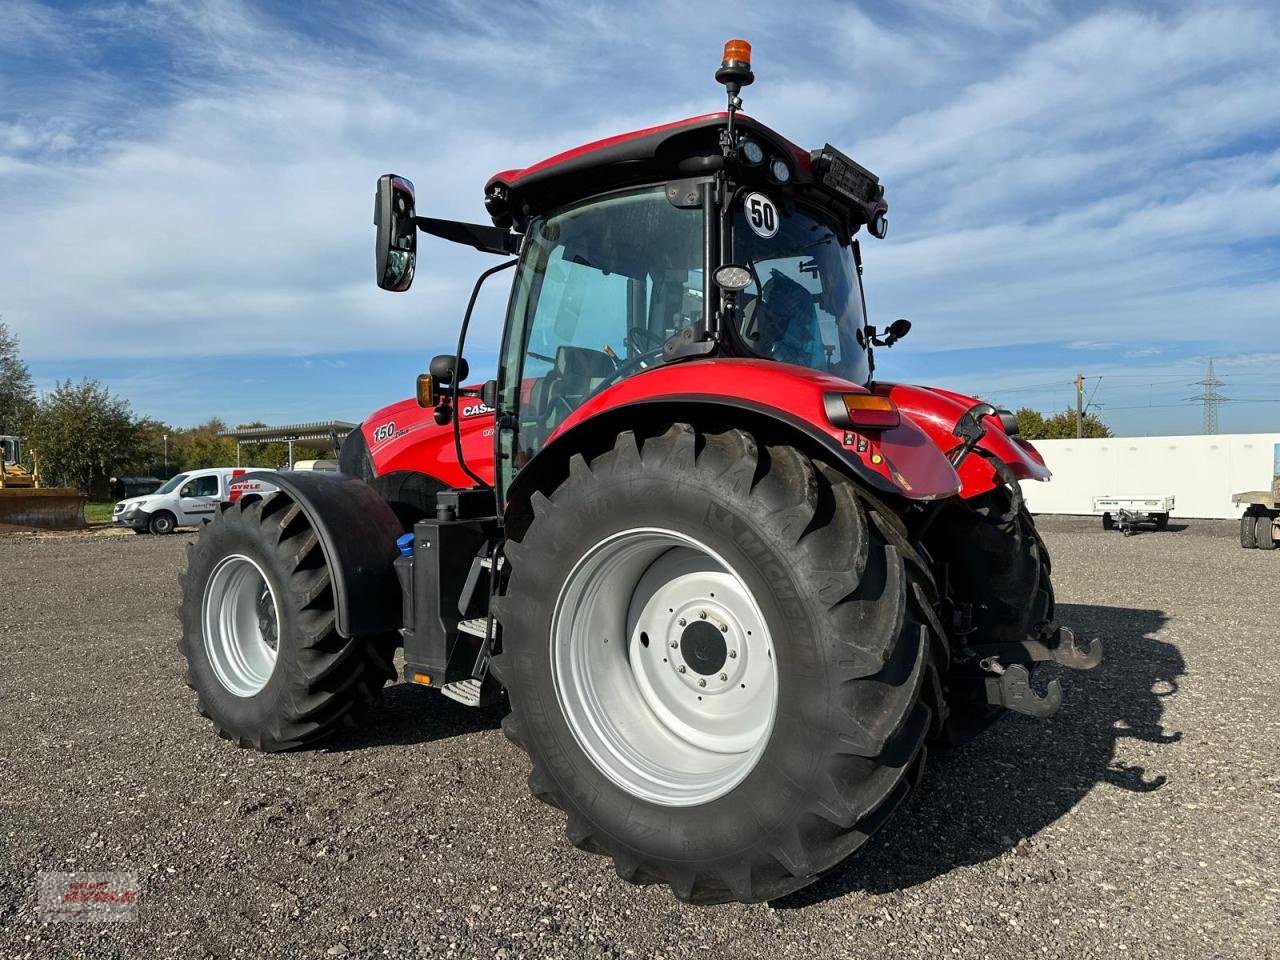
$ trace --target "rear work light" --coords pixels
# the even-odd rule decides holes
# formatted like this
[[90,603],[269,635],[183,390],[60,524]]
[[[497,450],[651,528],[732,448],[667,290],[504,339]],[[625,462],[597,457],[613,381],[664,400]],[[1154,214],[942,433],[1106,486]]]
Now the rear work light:
[[843,428],[859,428],[867,430],[880,430],[896,428],[900,423],[900,414],[895,404],[889,398],[867,393],[829,393],[824,395],[824,406],[828,418],[833,425]]

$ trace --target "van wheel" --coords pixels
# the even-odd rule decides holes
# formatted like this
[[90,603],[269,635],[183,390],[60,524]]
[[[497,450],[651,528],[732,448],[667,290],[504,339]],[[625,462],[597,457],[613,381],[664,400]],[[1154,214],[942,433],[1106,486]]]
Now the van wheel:
[[148,525],[149,532],[157,535],[172,534],[176,527],[176,518],[170,513],[166,511],[159,511],[150,518]]

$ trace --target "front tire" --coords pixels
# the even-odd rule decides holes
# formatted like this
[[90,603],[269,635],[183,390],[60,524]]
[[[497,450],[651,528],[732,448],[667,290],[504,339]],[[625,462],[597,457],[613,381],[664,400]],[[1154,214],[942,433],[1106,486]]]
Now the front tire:
[[1240,547],[1246,549],[1253,549],[1257,547],[1257,516],[1252,513],[1245,513],[1240,520]]
[[342,728],[353,727],[379,699],[383,684],[394,677],[395,634],[350,640],[337,633],[331,576],[315,533],[300,508],[281,492],[265,498],[227,504],[189,549],[188,568],[181,580],[183,632],[179,646],[188,663],[187,683],[198,693],[198,710],[212,721],[222,737],[269,753],[308,745]]
[[654,438],[621,433],[612,449],[590,458],[574,456],[568,476],[548,496],[534,495],[529,529],[505,547],[511,575],[495,609],[503,627],[503,650],[493,663],[509,692],[512,709],[503,729],[530,754],[532,793],[566,812],[573,844],[612,858],[619,876],[631,882],[666,882],[679,899],[699,903],[766,900],[797,890],[849,856],[890,817],[922,771],[932,712],[921,694],[930,671],[931,632],[918,605],[933,586],[890,511],[847,478],[786,445],[763,445],[743,431],[704,432],[676,423]]
[[160,535],[165,535],[173,533],[176,528],[176,518],[170,513],[166,511],[160,511],[150,517],[148,524],[148,530],[151,534]]

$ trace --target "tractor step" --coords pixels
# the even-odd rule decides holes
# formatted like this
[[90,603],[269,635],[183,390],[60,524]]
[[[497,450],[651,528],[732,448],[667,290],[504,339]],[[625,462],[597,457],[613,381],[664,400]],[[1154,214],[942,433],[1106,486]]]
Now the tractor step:
[[486,638],[488,631],[488,617],[479,617],[461,621],[457,624],[459,632],[466,633],[481,638]]
[[479,707],[488,706],[497,700],[497,694],[496,685],[491,681],[487,683],[483,680],[474,678],[468,679],[447,684],[440,688],[442,694],[466,706],[473,707]]

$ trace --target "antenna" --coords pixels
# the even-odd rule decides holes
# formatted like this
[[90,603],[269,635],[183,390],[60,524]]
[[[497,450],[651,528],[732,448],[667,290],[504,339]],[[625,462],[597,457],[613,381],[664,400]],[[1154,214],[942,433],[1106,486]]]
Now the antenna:
[[1219,432],[1218,415],[1218,408],[1221,403],[1230,400],[1218,392],[1217,387],[1224,386],[1226,382],[1216,377],[1213,358],[1209,358],[1205,379],[1194,382],[1205,389],[1200,394],[1188,399],[1192,401],[1203,401],[1203,433],[1210,435],[1215,435]]

